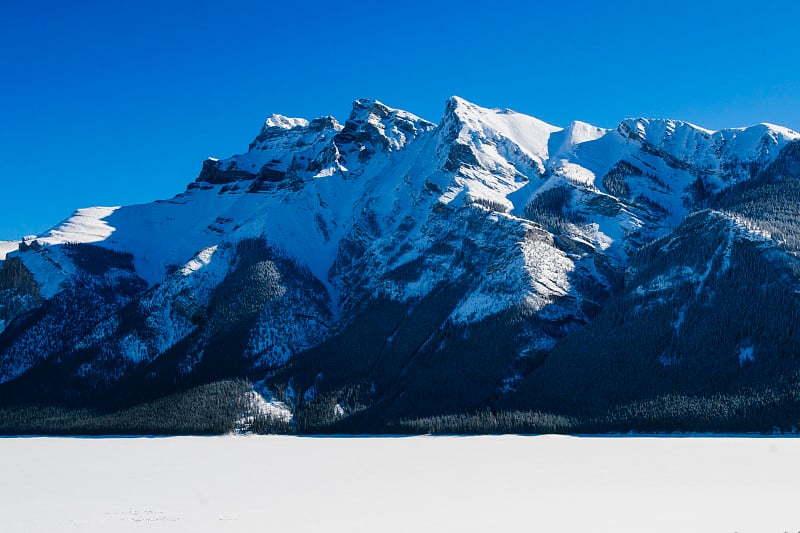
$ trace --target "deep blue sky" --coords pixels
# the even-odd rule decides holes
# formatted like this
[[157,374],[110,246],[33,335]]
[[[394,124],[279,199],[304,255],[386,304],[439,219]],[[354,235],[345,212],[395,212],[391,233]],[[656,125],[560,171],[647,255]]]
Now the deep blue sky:
[[223,157],[245,150],[270,112],[310,118],[327,114],[345,120],[353,99],[368,96],[438,122],[448,96],[456,94],[486,107],[511,107],[561,126],[576,118],[610,128],[629,115],[681,118],[715,129],[767,121],[800,130],[800,2],[793,0],[760,1],[584,2],[391,1],[391,8],[353,2],[131,1],[62,1],[2,0],[0,12],[0,240],[43,231],[82,206],[129,204],[173,196],[195,178],[205,156]]

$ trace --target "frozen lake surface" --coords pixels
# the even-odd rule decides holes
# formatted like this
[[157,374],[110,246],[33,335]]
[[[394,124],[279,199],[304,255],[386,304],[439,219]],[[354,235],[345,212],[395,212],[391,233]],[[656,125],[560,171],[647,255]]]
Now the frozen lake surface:
[[111,532],[142,531],[188,532],[285,531],[313,532],[460,531],[645,531],[800,532],[800,438],[599,438],[547,436],[362,438],[251,437],[108,438],[0,438],[0,531],[7,533],[52,531]]

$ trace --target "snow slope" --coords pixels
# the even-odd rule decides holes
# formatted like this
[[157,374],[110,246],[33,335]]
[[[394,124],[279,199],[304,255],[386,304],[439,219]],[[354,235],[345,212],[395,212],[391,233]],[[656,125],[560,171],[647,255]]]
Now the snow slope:
[[583,533],[589,531],[639,532],[794,531],[799,528],[797,511],[800,441],[792,438],[603,438],[498,436],[492,437],[330,438],[259,437],[99,439],[28,438],[0,440],[0,469],[5,475],[0,490],[3,532],[30,533],[43,531],[120,532],[156,531],[237,532],[264,530],[359,532],[376,531],[508,531],[524,529]]
[[667,161],[675,166],[682,166],[696,174],[704,174],[717,189],[751,177],[751,163],[761,168],[773,160],[786,143],[800,138],[800,134],[787,128],[764,123],[742,128],[732,128],[715,131],[708,130],[690,123],[675,120],[638,118],[623,120],[617,129],[619,133],[638,142],[648,151],[660,152],[669,155]]
[[0,241],[0,261],[5,260],[7,254],[17,250],[19,245],[18,241]]

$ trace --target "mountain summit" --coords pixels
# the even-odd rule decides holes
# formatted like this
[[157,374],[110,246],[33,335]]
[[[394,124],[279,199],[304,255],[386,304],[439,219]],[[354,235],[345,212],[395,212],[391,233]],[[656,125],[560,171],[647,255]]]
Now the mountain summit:
[[[374,100],[358,99],[343,126],[330,116],[310,120],[271,115],[245,153],[203,161],[199,176],[174,198],[149,204],[82,209],[43,235],[0,243],[0,427],[10,431],[48,431],[39,418],[18,422],[30,405],[67,410],[70,431],[145,431],[153,425],[131,426],[97,413],[143,413],[148,406],[194,401],[219,383],[248,383],[231,394],[248,414],[236,423],[304,431],[460,431],[755,430],[792,427],[800,417],[797,400],[800,291],[797,238],[800,171],[800,133],[769,124],[714,131],[676,120],[626,118],[613,130],[573,121],[565,129],[508,109],[488,109],[452,96],[438,125]],[[89,421],[75,421],[76,412],[90,412]]]

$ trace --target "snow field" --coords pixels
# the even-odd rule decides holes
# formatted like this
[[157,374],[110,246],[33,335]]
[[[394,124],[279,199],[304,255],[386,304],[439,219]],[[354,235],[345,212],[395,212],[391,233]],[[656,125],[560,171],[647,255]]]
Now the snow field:
[[0,439],[1,502],[0,528],[7,533],[50,531],[104,532],[109,531],[277,531],[287,527],[294,531],[558,531],[563,532],[638,531],[797,531],[800,527],[796,504],[800,491],[800,440],[789,438],[592,438],[547,436],[363,438],[254,437],[115,438],[111,439],[29,438]]

